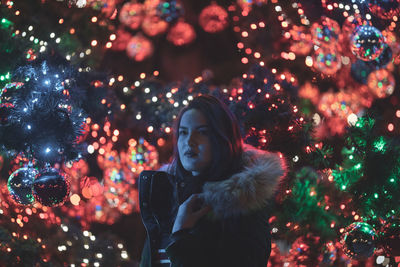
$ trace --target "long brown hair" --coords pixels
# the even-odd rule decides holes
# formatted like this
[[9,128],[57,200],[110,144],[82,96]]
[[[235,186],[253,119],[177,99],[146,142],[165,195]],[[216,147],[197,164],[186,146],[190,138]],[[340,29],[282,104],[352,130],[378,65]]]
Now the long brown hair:
[[177,141],[179,137],[179,127],[183,114],[190,109],[195,109],[200,111],[206,118],[210,131],[210,137],[212,153],[212,162],[210,168],[207,168],[207,173],[201,174],[206,181],[216,181],[226,179],[232,174],[238,171],[242,166],[241,160],[242,148],[242,140],[238,123],[236,118],[233,113],[229,110],[227,106],[215,97],[208,95],[202,95],[194,98],[186,107],[181,110],[175,122],[174,133],[174,158],[172,164],[172,172],[176,175],[178,179],[192,175],[184,169],[180,160],[177,145]]

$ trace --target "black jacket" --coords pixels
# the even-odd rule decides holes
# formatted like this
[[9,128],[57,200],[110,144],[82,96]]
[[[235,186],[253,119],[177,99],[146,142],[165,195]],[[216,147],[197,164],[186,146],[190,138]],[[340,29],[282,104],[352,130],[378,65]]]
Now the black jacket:
[[202,192],[205,198],[205,204],[212,206],[212,211],[200,220],[192,229],[182,230],[170,235],[184,185],[178,185],[171,175],[161,172],[143,172],[140,177],[139,184],[139,197],[142,219],[147,231],[148,237],[142,254],[141,267],[155,266],[151,262],[159,248],[166,248],[166,252],[174,267],[195,267],[200,266],[237,267],[266,267],[270,251],[270,239],[268,202],[272,198],[280,180],[285,175],[285,166],[283,160],[276,154],[251,148],[247,148],[243,153],[242,160],[244,166],[243,170],[222,181],[204,183]]

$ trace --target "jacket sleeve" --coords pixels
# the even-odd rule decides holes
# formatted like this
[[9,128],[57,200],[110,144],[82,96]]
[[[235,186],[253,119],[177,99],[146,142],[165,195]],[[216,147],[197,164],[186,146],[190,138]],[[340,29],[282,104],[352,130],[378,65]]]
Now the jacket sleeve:
[[172,263],[172,267],[217,266],[222,267],[226,266],[233,267],[263,267],[267,266],[268,259],[270,252],[270,235],[267,215],[265,211],[261,210],[248,215],[240,217],[237,224],[227,225],[218,237],[200,233],[193,233],[189,230],[182,230],[175,233],[171,236],[171,242],[167,249],[167,253]]

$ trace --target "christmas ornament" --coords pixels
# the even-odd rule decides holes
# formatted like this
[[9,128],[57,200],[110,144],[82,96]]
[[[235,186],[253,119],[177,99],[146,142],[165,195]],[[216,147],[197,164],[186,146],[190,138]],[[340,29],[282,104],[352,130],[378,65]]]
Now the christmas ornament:
[[168,0],[166,1],[160,2],[157,6],[156,11],[157,9],[157,15],[162,19],[169,23],[175,20],[180,17],[183,13],[183,9],[180,3],[179,3],[175,0]]
[[204,8],[201,12],[199,16],[199,23],[203,30],[209,33],[216,33],[221,31],[225,29],[228,25],[228,14],[226,10],[222,7],[214,3],[212,3],[212,4]]
[[311,29],[311,33],[313,37],[313,41],[316,45],[320,46],[325,45],[334,45],[335,41],[337,41],[339,37],[340,31],[340,27],[338,23],[334,20],[327,17],[323,16],[320,22],[316,22],[312,24]]
[[324,74],[328,75],[332,75],[336,73],[341,67],[341,59],[336,49],[335,49],[330,46],[324,46],[317,48],[314,52],[313,59],[314,57],[314,64],[313,66],[319,71]]
[[54,168],[46,168],[41,170],[36,176],[33,185],[33,190],[34,198],[40,203],[45,206],[58,206],[63,204],[68,197],[70,189],[70,185],[66,175],[58,169]]
[[377,236],[375,230],[368,224],[364,222],[354,222],[345,229],[344,233],[341,238],[341,243],[343,247],[343,252],[350,258],[359,260],[368,258],[372,256],[375,250],[377,240]]
[[177,46],[182,46],[191,43],[196,38],[196,34],[194,28],[189,24],[185,22],[181,21],[179,21],[172,27],[171,28],[167,36],[167,40]]
[[119,18],[120,22],[125,25],[134,30],[138,29],[140,26],[144,18],[144,10],[143,5],[139,3],[128,2],[123,5],[123,6],[120,11]]
[[149,40],[145,37],[139,34],[137,35],[132,37],[128,43],[126,49],[127,54],[128,56],[136,61],[142,61],[151,56],[153,52],[153,45],[150,40]]
[[366,61],[370,61],[375,59],[379,57],[382,52],[384,48],[384,39],[382,33],[376,28],[372,26],[360,26],[355,29],[351,38],[351,42],[352,46],[351,49],[353,53],[360,59]]
[[382,229],[382,232],[380,237],[380,241],[384,248],[386,252],[390,255],[400,255],[400,219],[396,218],[397,219],[391,219],[386,222]]
[[144,33],[151,37],[164,33],[166,31],[168,27],[168,23],[156,15],[147,15],[144,19],[142,25],[142,29]]
[[19,169],[13,172],[10,176],[7,184],[9,192],[13,200],[20,204],[24,205],[28,205],[34,203],[34,199],[32,191],[32,188],[35,176],[39,173],[37,170],[31,166],[27,166]]
[[369,4],[369,8],[372,14],[382,19],[391,19],[395,16],[398,16],[400,12],[400,4],[399,0],[370,0]]
[[385,69],[381,69],[370,73],[368,77],[368,81],[367,83],[369,88],[374,95],[379,98],[383,98],[388,96],[390,95],[394,92],[395,86],[395,81],[394,77],[392,73]]

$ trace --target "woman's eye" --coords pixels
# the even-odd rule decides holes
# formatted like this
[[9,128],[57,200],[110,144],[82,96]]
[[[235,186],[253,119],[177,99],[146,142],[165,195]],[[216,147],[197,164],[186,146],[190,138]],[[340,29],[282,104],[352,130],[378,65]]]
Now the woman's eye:
[[208,135],[208,130],[200,130],[199,133],[203,135]]
[[186,131],[182,130],[180,132],[179,130],[179,135],[182,135],[186,134]]

